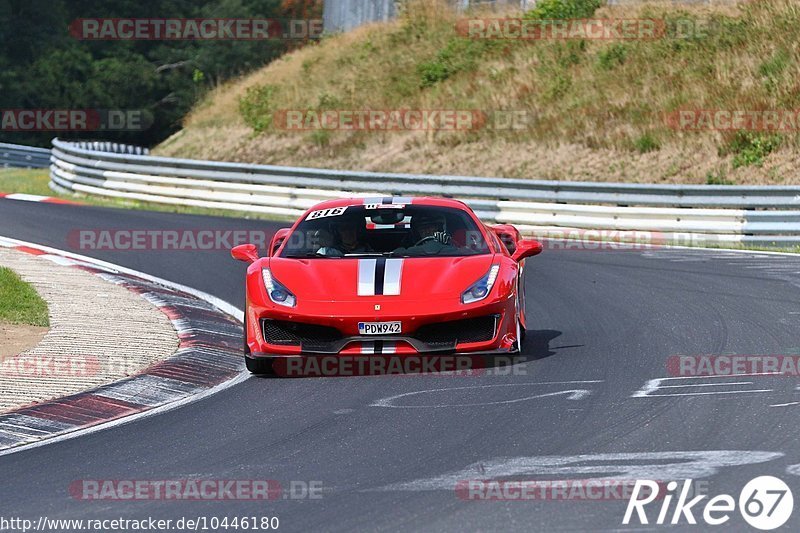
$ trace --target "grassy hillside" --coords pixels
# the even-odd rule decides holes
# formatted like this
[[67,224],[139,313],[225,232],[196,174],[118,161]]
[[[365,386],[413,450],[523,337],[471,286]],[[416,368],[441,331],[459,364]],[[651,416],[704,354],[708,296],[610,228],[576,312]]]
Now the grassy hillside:
[[[525,17],[547,19],[563,16],[564,3],[576,9],[567,16],[605,18],[648,18],[663,21],[664,35],[650,40],[491,40],[463,38],[455,29],[459,17],[524,16],[515,12],[455,14],[437,1],[411,1],[399,20],[331,37],[287,55],[245,78],[220,86],[189,114],[182,129],[155,150],[163,155],[303,166],[575,180],[694,183],[800,183],[798,138],[795,132],[689,131],[673,128],[664,117],[681,109],[770,110],[800,110],[800,6],[793,0],[761,0],[720,7],[680,7],[667,2],[598,8],[591,16],[596,0],[547,0]],[[285,131],[276,126],[273,114],[288,109],[338,110],[373,109],[478,109],[492,117],[499,110],[525,111],[528,120],[523,130],[388,132],[364,131]]]

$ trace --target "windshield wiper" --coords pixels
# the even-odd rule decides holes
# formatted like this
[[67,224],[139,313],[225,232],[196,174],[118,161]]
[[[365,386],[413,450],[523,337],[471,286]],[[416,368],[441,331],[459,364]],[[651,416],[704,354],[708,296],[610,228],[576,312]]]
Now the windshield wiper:
[[344,257],[348,258],[361,257],[387,257],[387,253],[379,252],[357,252],[353,253],[346,253]]
[[305,253],[288,254],[283,256],[285,258],[331,258],[342,257],[340,256],[329,256],[324,254],[320,254],[315,252],[307,252]]

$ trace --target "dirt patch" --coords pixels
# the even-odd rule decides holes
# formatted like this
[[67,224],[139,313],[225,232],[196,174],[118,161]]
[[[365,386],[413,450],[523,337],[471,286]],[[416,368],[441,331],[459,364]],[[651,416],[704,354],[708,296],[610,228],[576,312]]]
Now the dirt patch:
[[0,322],[0,362],[4,359],[21,353],[38,345],[49,329],[45,327],[41,327],[19,324],[10,324]]

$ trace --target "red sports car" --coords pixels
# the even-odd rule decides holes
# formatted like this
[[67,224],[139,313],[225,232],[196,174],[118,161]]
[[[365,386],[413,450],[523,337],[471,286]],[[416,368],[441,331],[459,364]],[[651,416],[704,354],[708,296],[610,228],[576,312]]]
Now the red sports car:
[[387,197],[383,198],[348,198],[322,202],[305,212],[293,226],[277,231],[266,256],[260,258],[255,245],[246,244],[232,248],[232,257],[249,263],[246,279],[245,337],[244,348],[247,367],[253,373],[271,373],[274,362],[294,358],[364,354],[417,355],[511,353],[519,351],[526,325],[523,275],[524,259],[542,252],[541,243],[521,238],[517,229],[509,225],[484,225],[464,202],[440,198]]

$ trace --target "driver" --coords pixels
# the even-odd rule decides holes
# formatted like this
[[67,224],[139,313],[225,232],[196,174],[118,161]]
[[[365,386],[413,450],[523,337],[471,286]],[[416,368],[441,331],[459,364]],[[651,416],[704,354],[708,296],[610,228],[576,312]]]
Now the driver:
[[436,241],[443,245],[450,245],[451,238],[450,234],[446,231],[446,219],[443,214],[433,213],[421,213],[411,218],[411,230],[415,240],[415,245],[420,245],[430,241]]
[[422,212],[412,216],[411,223],[411,230],[408,235],[410,244],[405,247],[401,247],[393,251],[393,254],[415,256],[438,255],[444,253],[453,253],[456,249],[452,243],[450,234],[446,231],[446,219],[443,214],[432,212]]

